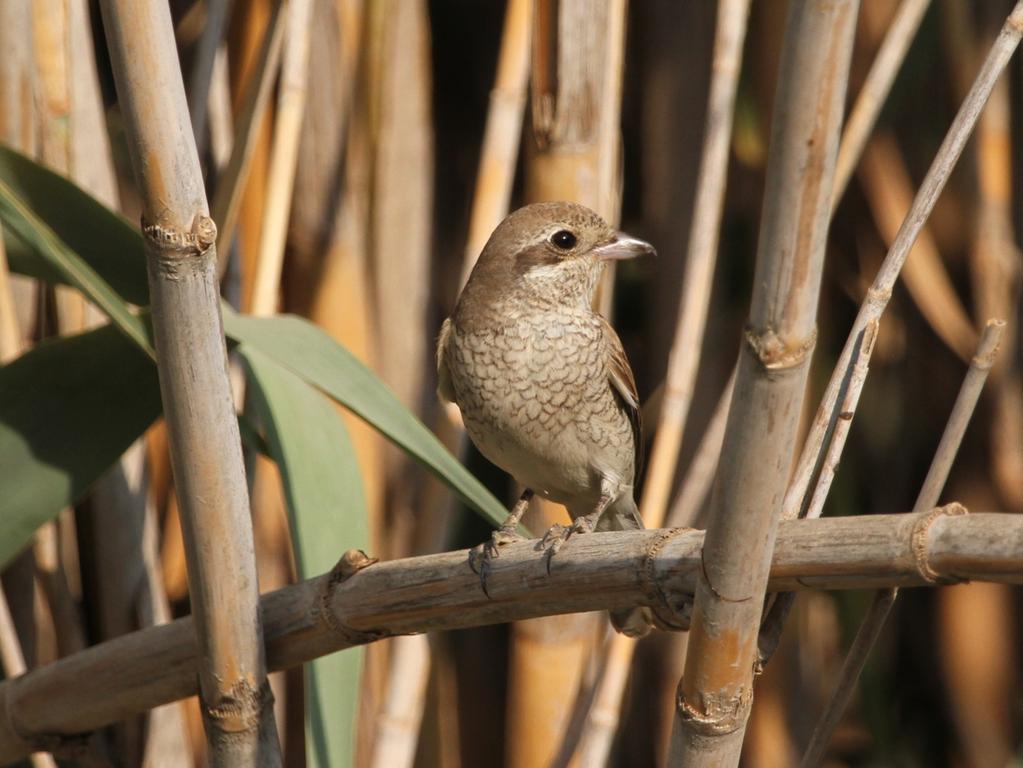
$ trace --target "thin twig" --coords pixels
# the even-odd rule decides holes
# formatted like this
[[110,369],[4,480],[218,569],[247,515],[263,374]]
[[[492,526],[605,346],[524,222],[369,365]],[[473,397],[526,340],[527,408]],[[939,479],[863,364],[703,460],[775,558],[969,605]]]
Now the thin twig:
[[[673,604],[691,599],[702,561],[703,532],[690,530],[648,530],[591,534],[574,538],[561,552],[549,577],[532,540],[505,547],[487,583],[492,599],[482,593],[477,575],[467,566],[467,550],[373,564],[359,552],[348,553],[331,573],[265,595],[261,602],[268,663],[273,670],[290,667],[337,650],[388,636],[486,625],[532,617],[648,604],[671,619]],[[966,579],[1023,583],[1023,515],[984,513],[964,515],[962,506],[953,504],[933,512],[788,521],[780,525],[771,568],[770,590],[848,589],[928,585],[922,571],[944,580]],[[154,706],[195,694],[200,660],[192,617],[125,635],[0,684],[0,763],[17,759],[54,735],[85,733]]]
[[836,163],[835,180],[832,196],[832,209],[837,208],[893,84],[896,76],[928,8],[932,0],[903,0],[890,24],[886,35],[880,46],[846,123]]
[[208,0],[205,4],[206,18],[195,52],[187,92],[189,110],[193,132],[199,154],[203,156],[206,146],[207,120],[214,62],[226,28],[231,4],[231,0]]
[[[1005,322],[1000,320],[988,321],[981,338],[977,350],[966,375],[914,506],[914,511],[919,513],[932,508],[938,501],[989,372],[994,363]],[[898,588],[894,587],[876,593],[844,662],[836,688],[818,721],[801,764],[806,768],[821,764],[828,743],[853,694],[856,684],[897,596]]]

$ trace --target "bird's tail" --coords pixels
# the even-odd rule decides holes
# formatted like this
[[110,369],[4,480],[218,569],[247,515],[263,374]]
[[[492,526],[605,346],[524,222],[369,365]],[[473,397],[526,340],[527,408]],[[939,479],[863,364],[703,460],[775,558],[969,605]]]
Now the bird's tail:
[[[609,507],[596,526],[597,530],[642,530],[644,526],[631,491],[622,495]],[[641,637],[649,633],[651,626],[651,611],[647,606],[613,610],[609,612],[612,625],[617,631],[630,637]]]

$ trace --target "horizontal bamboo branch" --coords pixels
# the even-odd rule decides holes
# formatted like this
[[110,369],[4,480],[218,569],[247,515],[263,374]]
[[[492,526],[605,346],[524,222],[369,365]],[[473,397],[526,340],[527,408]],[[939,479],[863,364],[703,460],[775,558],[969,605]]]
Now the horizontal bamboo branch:
[[[393,635],[463,628],[555,614],[612,609],[639,604],[654,606],[663,622],[684,626],[686,619],[673,611],[689,605],[702,557],[703,532],[689,528],[589,534],[575,538],[555,557],[550,577],[533,541],[503,547],[488,579],[489,600],[467,563],[467,550],[378,563],[357,552],[348,553],[331,573],[265,595],[261,602],[268,666],[280,670],[349,647]],[[1023,515],[985,513],[962,516],[959,504],[922,513],[788,521],[781,524],[770,575],[769,590],[907,587],[971,579],[1023,584]],[[0,764],[8,764],[38,749],[52,751],[76,744],[78,735],[197,692],[198,657],[191,617],[125,635],[0,684]]]

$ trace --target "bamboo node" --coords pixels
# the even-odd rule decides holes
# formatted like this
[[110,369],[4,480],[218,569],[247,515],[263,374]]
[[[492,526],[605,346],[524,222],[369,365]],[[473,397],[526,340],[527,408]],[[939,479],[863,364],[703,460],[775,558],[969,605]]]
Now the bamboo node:
[[814,348],[816,342],[817,332],[814,328],[809,335],[801,340],[785,340],[770,327],[761,333],[747,326],[744,335],[745,339],[750,348],[763,367],[769,371],[778,371],[799,367],[808,359]]
[[940,517],[965,515],[969,513],[965,507],[957,502],[953,502],[942,507],[938,507],[923,514],[914,525],[911,536],[911,548],[917,571],[923,580],[929,584],[948,584],[961,583],[963,579],[948,575],[943,575],[932,568],[928,559],[928,539],[931,525]]
[[656,559],[667,543],[678,535],[694,532],[694,528],[680,528],[662,529],[646,548],[643,565],[644,591],[655,600],[659,599],[660,603],[651,606],[653,623],[659,629],[665,631],[688,631],[690,624],[694,597],[690,594],[675,595],[666,590],[663,583],[656,576]]
[[721,736],[731,733],[744,726],[752,704],[752,688],[743,686],[737,696],[723,696],[700,694],[705,706],[700,709],[686,700],[683,688],[684,677],[676,688],[676,705],[679,716],[690,730],[704,736]]
[[260,724],[262,714],[268,707],[273,708],[274,697],[269,684],[265,679],[259,689],[253,689],[249,681],[243,679],[238,681],[228,692],[221,694],[216,705],[203,707],[204,720],[216,732],[222,735],[229,736],[240,733],[247,733]]
[[180,279],[188,274],[201,271],[204,265],[204,257],[215,244],[217,235],[216,225],[210,217],[203,214],[194,216],[191,231],[180,230],[157,223],[147,221],[144,215],[141,221],[142,232],[150,250],[154,253],[158,267],[162,275],[170,279]]
[[351,549],[344,553],[323,583],[317,603],[320,620],[332,631],[339,636],[350,646],[366,644],[389,634],[379,631],[366,632],[355,630],[345,625],[332,608],[333,597],[337,587],[365,568],[379,561],[379,559],[371,557],[361,550]]

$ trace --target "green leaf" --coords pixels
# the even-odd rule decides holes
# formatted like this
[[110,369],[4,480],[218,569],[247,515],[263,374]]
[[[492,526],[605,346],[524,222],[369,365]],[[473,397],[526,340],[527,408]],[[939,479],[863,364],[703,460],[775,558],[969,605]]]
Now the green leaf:
[[[279,466],[290,516],[292,532],[300,578],[306,579],[330,570],[344,551],[354,548],[368,549],[368,530],[365,500],[355,452],[338,410],[317,390],[249,344],[242,344],[240,352],[247,362],[253,402],[266,428],[269,453]],[[355,735],[363,652],[361,648],[353,648],[315,660],[306,666],[306,754],[310,766],[348,766],[354,764]]]
[[[141,306],[150,304],[142,237],[138,229],[67,179],[9,148],[0,145],[0,179],[16,197],[53,231],[59,239],[91,266],[114,291],[130,303]],[[11,237],[4,231],[11,271],[34,276],[46,282],[74,284],[44,253],[40,253],[30,239]]]
[[376,375],[322,330],[299,318],[291,316],[260,318],[238,315],[224,306],[224,327],[228,336],[258,350],[358,415],[430,470],[475,510],[496,526],[507,516],[507,510],[443,445],[397,398]]
[[75,502],[154,420],[160,412],[160,396],[155,365],[110,325],[83,334],[46,341],[0,369],[0,568],[29,542],[35,530],[65,507]]
[[25,243],[31,245],[35,254],[41,258],[69,284],[77,288],[94,304],[110,318],[113,323],[142,349],[155,359],[147,330],[142,320],[132,312],[126,303],[96,271],[76,253],[21,200],[8,185],[0,180],[0,221]]

